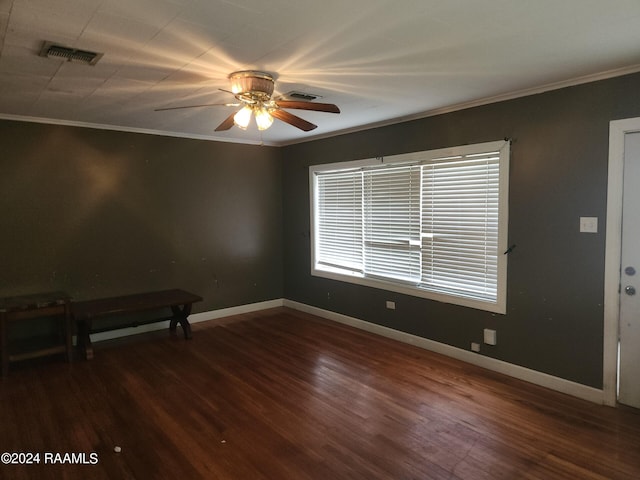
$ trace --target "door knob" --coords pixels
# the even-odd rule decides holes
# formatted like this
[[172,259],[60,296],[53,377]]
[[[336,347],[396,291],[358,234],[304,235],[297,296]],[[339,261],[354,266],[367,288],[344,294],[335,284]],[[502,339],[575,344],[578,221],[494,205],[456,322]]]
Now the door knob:
[[636,294],[636,290],[635,287],[631,286],[626,286],[625,289],[625,293],[628,295],[632,296]]

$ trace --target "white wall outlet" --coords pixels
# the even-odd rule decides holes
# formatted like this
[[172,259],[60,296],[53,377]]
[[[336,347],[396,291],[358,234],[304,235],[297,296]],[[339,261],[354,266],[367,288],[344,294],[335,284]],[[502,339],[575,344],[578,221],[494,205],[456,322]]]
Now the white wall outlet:
[[580,233],[598,233],[598,217],[580,217]]
[[474,352],[480,352],[480,344],[475,342],[472,342],[471,345],[471,350]]
[[394,301],[386,301],[386,308],[388,309],[395,310],[396,306]]
[[488,329],[484,329],[484,343],[490,345],[496,345],[497,343],[497,335],[496,330]]

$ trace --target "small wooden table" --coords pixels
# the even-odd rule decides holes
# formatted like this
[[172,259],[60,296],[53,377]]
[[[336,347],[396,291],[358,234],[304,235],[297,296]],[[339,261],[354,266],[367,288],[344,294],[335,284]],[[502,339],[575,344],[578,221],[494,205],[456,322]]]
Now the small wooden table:
[[[0,347],[2,351],[2,377],[8,376],[9,362],[23,360],[60,353],[66,353],[67,361],[72,362],[72,327],[70,311],[71,297],[64,292],[52,292],[39,294],[4,298],[0,299]],[[14,322],[48,316],[59,316],[61,320],[62,343],[54,346],[48,346],[30,351],[12,354],[9,351],[9,345],[8,332],[10,324]]]
[[[132,327],[161,321],[170,320],[170,331],[174,333],[179,322],[184,332],[185,339],[190,339],[192,335],[188,317],[191,312],[192,304],[203,300],[200,296],[178,289],[156,291],[123,296],[76,302],[72,304],[73,317],[77,323],[78,335],[78,344],[86,359],[93,359],[93,348],[89,334],[127,327]],[[103,328],[94,328],[93,320],[102,317],[110,317],[146,311],[158,310],[170,307],[172,315],[168,316],[131,322]]]

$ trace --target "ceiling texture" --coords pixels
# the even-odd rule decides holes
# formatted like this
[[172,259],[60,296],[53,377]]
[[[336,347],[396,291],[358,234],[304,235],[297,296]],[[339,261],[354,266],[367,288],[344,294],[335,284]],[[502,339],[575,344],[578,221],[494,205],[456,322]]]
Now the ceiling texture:
[[[0,118],[92,127],[253,144],[286,145],[397,122],[599,79],[640,71],[640,0],[143,0],[0,0]],[[233,107],[221,106],[161,111],[154,109],[187,105],[235,102],[232,95],[219,89],[230,89],[228,75],[236,70],[266,71],[276,78],[274,98],[295,92],[318,96],[317,102],[338,104],[341,114],[294,110],[289,111],[319,126],[306,133],[278,120],[267,130],[259,131],[254,123],[245,131],[235,127],[223,133],[213,130],[234,111]],[[103,54],[95,65],[39,55],[45,42]]]

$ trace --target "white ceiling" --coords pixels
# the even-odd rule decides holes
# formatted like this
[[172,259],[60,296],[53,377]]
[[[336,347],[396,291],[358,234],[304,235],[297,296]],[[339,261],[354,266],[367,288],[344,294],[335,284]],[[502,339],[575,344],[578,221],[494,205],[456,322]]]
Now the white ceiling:
[[[248,143],[283,145],[398,121],[599,78],[640,71],[640,0],[179,0],[0,0],[0,118],[23,119]],[[227,75],[242,68],[262,70],[276,75],[276,96],[293,90],[322,96],[318,101],[338,104],[341,115],[296,110],[291,112],[320,126],[308,134],[277,120],[268,131],[260,132],[253,126],[244,132],[236,127],[222,134],[213,131],[233,110],[224,106],[155,112],[154,108],[234,101],[232,96],[217,89],[229,87]],[[44,40],[105,54],[96,65],[91,66],[38,56]]]

